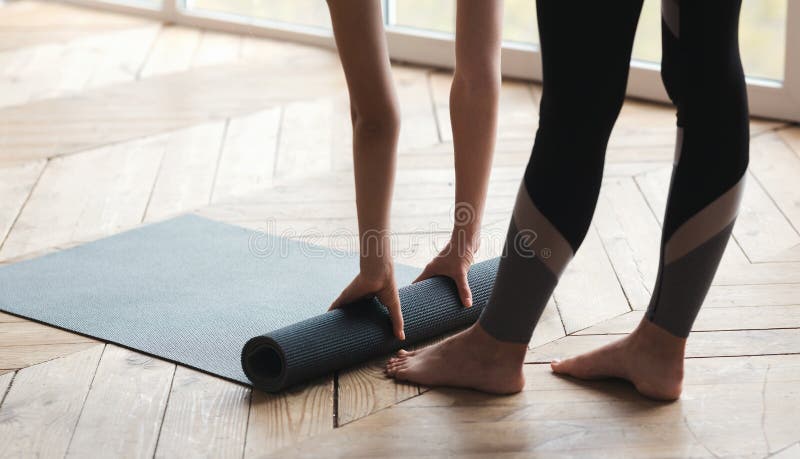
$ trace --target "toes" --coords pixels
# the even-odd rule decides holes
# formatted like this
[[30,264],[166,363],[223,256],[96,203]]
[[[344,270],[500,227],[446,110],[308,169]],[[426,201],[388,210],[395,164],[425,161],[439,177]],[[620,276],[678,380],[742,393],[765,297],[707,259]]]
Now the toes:
[[403,349],[401,349],[397,352],[397,356],[400,357],[411,356],[415,354],[415,351],[407,351]]
[[551,369],[555,372],[561,374],[567,374],[575,376],[576,359],[574,358],[564,360],[556,359],[551,362]]
[[555,359],[550,362],[551,369],[555,372],[558,373],[563,373],[565,370],[565,361],[563,361],[559,359]]
[[388,363],[385,367],[384,371],[388,376],[396,378],[398,374],[402,371],[407,370],[409,363],[406,359],[402,359],[392,363]]
[[398,364],[396,363],[387,363],[387,364],[384,369],[384,371],[387,375],[392,376],[393,376],[396,371]]

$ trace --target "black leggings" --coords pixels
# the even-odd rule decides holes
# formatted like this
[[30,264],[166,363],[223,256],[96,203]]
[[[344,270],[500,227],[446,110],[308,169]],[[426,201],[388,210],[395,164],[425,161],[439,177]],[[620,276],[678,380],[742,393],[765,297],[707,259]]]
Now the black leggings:
[[[501,341],[527,343],[561,273],[581,244],[590,225],[601,183],[607,142],[624,99],[633,40],[643,0],[587,1],[537,0],[543,72],[543,91],[540,110],[540,121],[532,154],[519,192],[492,296],[479,321],[485,330]],[[741,0],[662,0],[662,80],[677,110],[678,131],[675,160],[663,228],[658,276],[646,318],[679,338],[688,336],[727,244],[738,208],[748,161],[748,117],[745,82],[738,49],[738,20]]]

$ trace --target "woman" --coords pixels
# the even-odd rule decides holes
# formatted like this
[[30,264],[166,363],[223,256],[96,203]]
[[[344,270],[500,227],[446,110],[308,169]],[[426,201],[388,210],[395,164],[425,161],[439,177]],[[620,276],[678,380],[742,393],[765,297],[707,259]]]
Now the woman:
[[[332,304],[331,310],[364,297],[375,296],[389,309],[395,335],[401,340],[405,339],[400,303],[393,271],[390,242],[390,207],[395,173],[396,151],[400,125],[400,112],[392,78],[380,2],[373,0],[329,0],[328,4],[337,46],[345,73],[350,99],[353,134],[353,151],[360,247],[360,272]],[[465,307],[471,306],[471,296],[467,280],[467,273],[478,245],[481,217],[484,207],[496,134],[500,76],[502,0],[458,0],[456,24],[456,65],[451,91],[450,106],[455,156],[456,184],[456,204],[470,207],[471,220],[456,220],[450,241],[443,250],[426,268],[417,280],[440,275],[453,278]]]

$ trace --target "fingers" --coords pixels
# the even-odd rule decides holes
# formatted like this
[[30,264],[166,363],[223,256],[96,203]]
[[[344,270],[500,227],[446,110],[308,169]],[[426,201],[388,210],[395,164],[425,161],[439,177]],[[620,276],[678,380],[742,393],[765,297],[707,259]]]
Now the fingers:
[[454,277],[454,278],[460,298],[464,306],[468,308],[473,306],[471,290],[469,286],[467,274],[462,272],[460,275]]
[[426,266],[426,267],[423,271],[412,283],[416,283],[430,278],[435,276],[436,274],[433,268],[431,268],[431,264],[430,264]]
[[351,282],[333,302],[327,311],[333,310],[363,298],[372,292],[362,291],[359,284],[355,280]]
[[386,307],[390,315],[394,335],[400,340],[405,340],[404,328],[404,324],[399,296],[396,288],[390,288],[383,291],[379,294],[378,298]]

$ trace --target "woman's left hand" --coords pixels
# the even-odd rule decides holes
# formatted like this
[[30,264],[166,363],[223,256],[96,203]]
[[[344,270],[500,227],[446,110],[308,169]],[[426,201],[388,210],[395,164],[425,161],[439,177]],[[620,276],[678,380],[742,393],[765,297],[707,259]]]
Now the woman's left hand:
[[472,296],[468,281],[468,273],[473,261],[473,250],[465,248],[451,241],[447,245],[426,267],[420,275],[415,279],[414,283],[436,276],[443,276],[448,277],[454,281],[460,298],[465,307],[472,307]]

